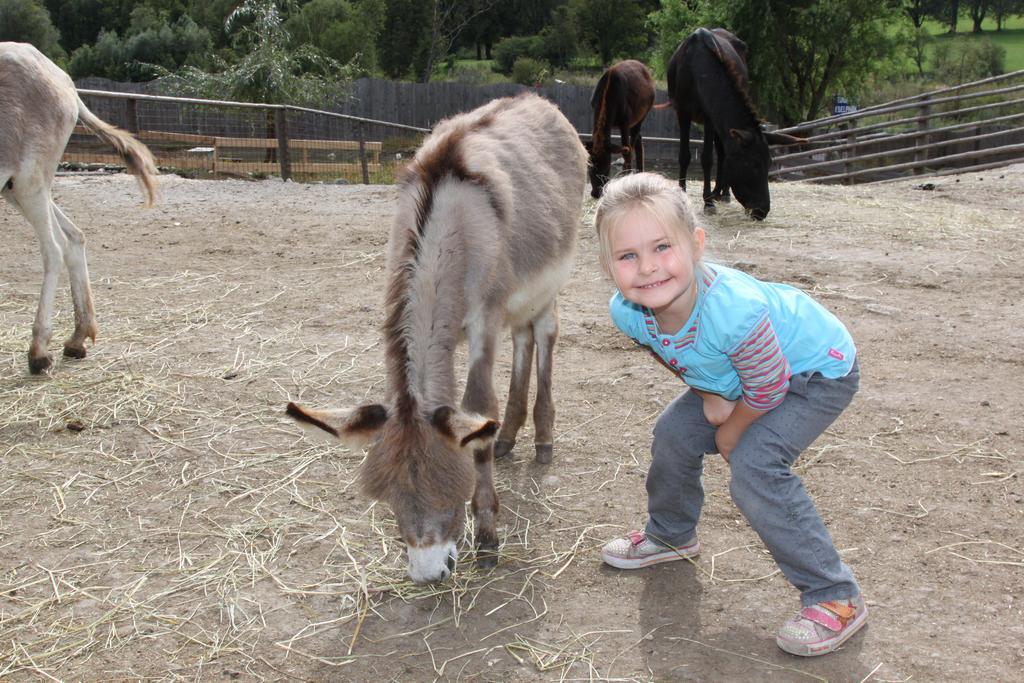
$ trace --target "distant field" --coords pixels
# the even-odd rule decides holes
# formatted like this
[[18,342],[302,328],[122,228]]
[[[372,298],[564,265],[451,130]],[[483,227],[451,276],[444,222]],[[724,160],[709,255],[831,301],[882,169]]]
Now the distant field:
[[983,22],[983,32],[979,34],[971,33],[972,23],[970,19],[961,19],[958,23],[958,32],[956,36],[949,36],[946,32],[948,28],[946,24],[934,21],[929,21],[924,24],[931,34],[940,40],[970,40],[987,39],[998,45],[1002,46],[1006,51],[1005,67],[1007,72],[1024,69],[1024,17],[1012,17],[1004,23],[1004,30],[996,32],[995,22],[990,20]]

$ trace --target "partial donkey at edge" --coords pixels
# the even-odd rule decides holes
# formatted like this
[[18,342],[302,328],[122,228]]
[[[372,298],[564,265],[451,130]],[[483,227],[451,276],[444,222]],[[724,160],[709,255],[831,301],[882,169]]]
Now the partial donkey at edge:
[[33,329],[28,361],[31,374],[40,374],[53,364],[48,348],[52,330],[53,305],[62,260],[68,269],[75,317],[75,329],[64,345],[64,356],[85,358],[87,338],[95,342],[97,331],[85,252],[85,236],[53,201],[51,191],[55,173],[64,149],[79,119],[101,139],[114,147],[147,192],[149,206],[155,201],[157,172],[152,155],[147,148],[128,133],[106,123],[91,113],[81,100],[70,77],[34,47],[23,43],[0,42],[0,108],[5,122],[0,128],[0,194],[20,211],[35,229],[42,252],[44,271],[42,288]]
[[[496,434],[498,456],[509,453],[526,418],[531,368],[536,348],[537,394],[533,409],[536,461],[550,463],[553,451],[552,358],[558,327],[555,297],[570,275],[586,176],[587,155],[573,127],[554,105],[533,94],[497,100],[438,124],[403,175],[399,188],[398,208],[390,236],[385,332],[387,387],[385,403],[340,410],[313,410],[291,403],[287,413],[304,425],[356,445],[370,444],[359,478],[366,494],[391,505],[408,552],[410,578],[421,583],[443,580],[453,572],[468,499],[472,502],[478,565],[488,567],[496,564],[498,499],[492,479]],[[499,406],[491,376],[500,332],[510,326],[514,345],[511,381],[503,424],[497,422]],[[460,407],[456,409],[455,348],[463,337],[468,341],[468,376]]]

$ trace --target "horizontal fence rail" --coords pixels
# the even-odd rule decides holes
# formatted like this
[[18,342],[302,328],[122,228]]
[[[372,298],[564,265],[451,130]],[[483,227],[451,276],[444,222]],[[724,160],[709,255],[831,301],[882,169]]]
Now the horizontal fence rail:
[[1024,117],[1024,98],[1018,96],[1024,89],[1024,70],[929,92],[874,106],[855,112],[815,120],[780,130],[807,138],[807,144],[786,149],[784,154],[775,156],[770,176],[774,179],[853,183],[883,182],[908,177],[926,177],[1006,165],[1024,160],[1024,127],[1017,125]]

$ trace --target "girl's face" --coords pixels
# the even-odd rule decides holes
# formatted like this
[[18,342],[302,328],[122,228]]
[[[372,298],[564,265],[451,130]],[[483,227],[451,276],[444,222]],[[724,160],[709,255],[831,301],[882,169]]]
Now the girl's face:
[[627,300],[652,310],[662,323],[683,324],[692,310],[696,296],[695,267],[703,252],[704,242],[704,230],[695,227],[692,239],[673,243],[656,217],[646,209],[638,208],[627,212],[619,223],[613,227],[610,235],[611,271],[616,287]]

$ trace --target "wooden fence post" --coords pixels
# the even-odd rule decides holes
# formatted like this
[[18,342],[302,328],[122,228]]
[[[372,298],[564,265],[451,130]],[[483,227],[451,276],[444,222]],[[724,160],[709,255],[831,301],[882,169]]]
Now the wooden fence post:
[[126,110],[126,122],[125,129],[134,134],[138,134],[137,104],[137,100],[133,98],[129,98],[125,100]]
[[277,141],[278,161],[282,182],[291,179],[291,171],[289,153],[286,110],[286,107],[281,107],[275,111],[275,125]]
[[369,184],[368,164],[366,154],[365,142],[364,123],[360,120],[357,124],[357,137],[359,148],[359,156],[361,167],[363,184]]
[[[857,156],[857,152],[855,148],[849,148],[843,154],[844,160],[844,172],[848,174],[854,170],[853,163]],[[856,119],[850,119],[846,125],[846,129],[849,131],[845,137],[847,143],[852,144],[856,142],[857,133],[856,131],[857,123]]]
[[[927,95],[922,98],[922,104],[919,115],[917,128],[920,133],[929,129],[930,107],[928,102],[929,98]],[[916,137],[915,146],[923,146],[928,144],[930,140],[930,136],[926,133]],[[914,156],[914,161],[918,163],[925,161],[928,155],[927,151],[917,151]],[[912,171],[913,175],[920,175],[924,171],[923,166],[915,166]]]

